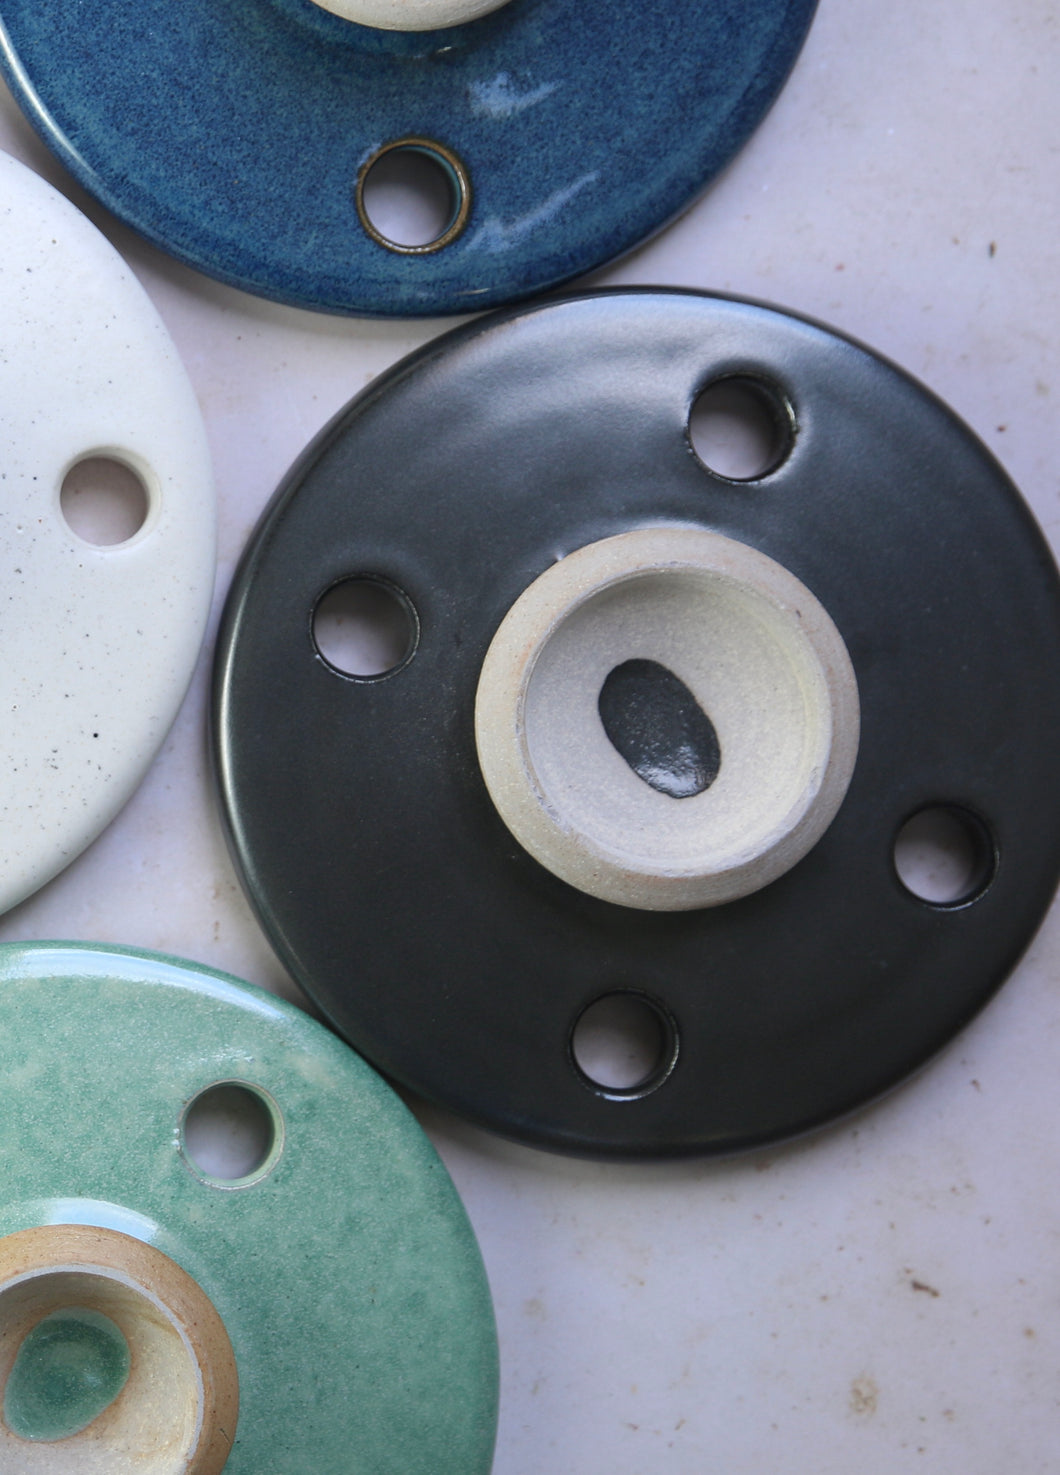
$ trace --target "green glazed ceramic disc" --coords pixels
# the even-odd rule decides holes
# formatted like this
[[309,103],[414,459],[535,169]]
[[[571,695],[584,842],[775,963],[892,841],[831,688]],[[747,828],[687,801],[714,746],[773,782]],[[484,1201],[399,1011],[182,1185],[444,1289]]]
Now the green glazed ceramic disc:
[[[163,1251],[194,1279],[217,1309],[233,1346],[239,1379],[239,1418],[226,1475],[485,1475],[491,1466],[497,1403],[496,1338],[488,1287],[474,1235],[447,1172],[405,1106],[362,1061],[321,1026],[285,1002],[220,974],[155,955],[54,943],[0,947],[0,1235],[58,1223],[118,1230]],[[249,1093],[267,1126],[259,1164],[238,1178],[211,1177],[194,1162],[188,1107],[219,1082]]]

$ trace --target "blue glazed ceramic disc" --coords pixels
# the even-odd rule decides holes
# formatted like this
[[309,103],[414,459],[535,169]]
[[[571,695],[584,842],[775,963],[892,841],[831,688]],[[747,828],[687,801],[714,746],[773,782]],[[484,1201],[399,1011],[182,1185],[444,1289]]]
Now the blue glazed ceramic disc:
[[[815,0],[668,0],[646,8],[636,0],[516,0],[473,23],[436,32],[394,33],[366,29],[302,0],[115,0],[105,5],[72,4],[70,0],[2,0],[0,42],[4,74],[34,126],[83,185],[148,239],[207,274],[269,298],[327,311],[372,315],[430,315],[473,310],[520,298],[578,276],[631,248],[682,210],[743,144],[780,90],[811,21]],[[448,244],[422,254],[399,254],[371,237],[359,218],[354,194],[360,170],[385,145],[411,137],[441,146],[467,171],[469,209],[466,224]]]

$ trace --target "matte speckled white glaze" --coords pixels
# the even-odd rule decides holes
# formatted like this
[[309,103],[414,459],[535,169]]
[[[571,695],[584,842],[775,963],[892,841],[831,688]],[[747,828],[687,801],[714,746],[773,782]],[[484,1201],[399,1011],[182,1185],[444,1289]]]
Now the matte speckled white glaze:
[[[162,322],[134,277],[111,246],[69,202],[14,159],[0,154],[0,321],[4,322],[0,369],[0,642],[0,706],[5,760],[0,778],[0,911],[12,906],[52,877],[88,845],[129,799],[177,713],[198,654],[214,584],[214,516],[212,478],[205,433],[193,392]],[[60,507],[61,486],[71,466],[94,456],[126,464],[143,481],[147,494],[147,517],[136,535],[118,546],[98,547],[82,540],[69,526]]]

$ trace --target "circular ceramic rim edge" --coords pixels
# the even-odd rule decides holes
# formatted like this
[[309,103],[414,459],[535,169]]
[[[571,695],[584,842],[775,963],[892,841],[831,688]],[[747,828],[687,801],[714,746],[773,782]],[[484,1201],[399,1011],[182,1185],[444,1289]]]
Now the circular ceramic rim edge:
[[[841,636],[810,590],[781,566],[755,549],[703,529],[670,527],[619,534],[567,554],[530,585],[508,612],[493,638],[482,667],[475,704],[476,745],[487,788],[508,828],[532,855],[562,880],[608,902],[653,910],[683,910],[732,901],[770,883],[799,861],[822,836],[841,804],[853,772],[858,746],[859,714],[856,679]],[[652,861],[606,847],[567,818],[563,794],[550,791],[535,766],[527,731],[526,705],[542,652],[566,621],[592,599],[640,577],[683,573],[715,578],[753,596],[779,616],[802,664],[809,751],[801,757],[805,778],[795,801],[750,843],[733,846],[721,860]]]
[[390,31],[413,32],[433,30],[466,24],[501,7],[509,0],[312,0],[321,8],[354,23]]
[[[541,293],[621,257],[680,215],[741,148],[780,93],[810,27],[817,0],[768,0],[748,10],[703,10],[688,0],[670,0],[652,15],[653,48],[629,47],[622,38],[644,20],[632,0],[619,15],[611,4],[596,19],[574,0],[515,0],[463,27],[415,33],[383,32],[353,24],[307,0],[262,0],[250,17],[205,0],[176,9],[161,0],[140,0],[121,16],[83,9],[57,27],[45,13],[55,0],[12,0],[0,23],[0,67],[31,125],[83,186],[132,228],[188,266],[240,289],[295,306],[339,314],[410,317],[472,312]],[[443,140],[467,168],[475,198],[468,226],[442,251],[396,254],[361,230],[354,201],[357,170],[379,147],[408,136]],[[526,161],[555,161],[527,191]],[[139,105],[140,78],[152,76],[152,107]],[[656,85],[659,66],[669,68],[665,89]],[[652,109],[664,108],[665,140]],[[629,73],[616,89],[615,66]],[[561,142],[579,139],[573,154]]]
[[[240,1421],[225,1475],[305,1475],[306,1468],[337,1468],[353,1445],[381,1475],[488,1475],[495,1437],[498,1384],[496,1332],[485,1269],[465,1209],[430,1141],[394,1092],[330,1031],[284,1000],[219,972],[158,954],[59,942],[2,945],[0,955],[0,1081],[24,1066],[26,1041],[36,1039],[33,1074],[19,1081],[19,1120],[30,1124],[0,1161],[0,1235],[48,1225],[82,1225],[131,1236],[167,1256],[198,1285],[224,1323],[239,1369]],[[264,1173],[233,1181],[206,1178],[188,1166],[179,1129],[189,1104],[221,1080],[268,1090],[284,1119],[283,1149]]]
[[[219,1475],[229,1458],[238,1423],[238,1375],[233,1350],[223,1323],[206,1294],[178,1264],[153,1246],[118,1231],[86,1225],[46,1225],[0,1236],[0,1383],[5,1391],[0,1428],[0,1447],[15,1445],[10,1454],[32,1457],[32,1468],[44,1472],[83,1470],[82,1456],[97,1469],[106,1463],[108,1449],[141,1462],[145,1475],[155,1469],[160,1440],[160,1416],[154,1411],[156,1400],[169,1397],[176,1382],[195,1407],[193,1418],[185,1420],[180,1475]],[[25,1336],[44,1318],[67,1308],[74,1299],[77,1311],[98,1310],[100,1301],[114,1314],[132,1356],[127,1385],[88,1424],[57,1441],[39,1437],[27,1449],[7,1424],[7,1387]],[[162,1440],[163,1456],[157,1467],[171,1469],[172,1443]],[[145,1323],[150,1349],[145,1358],[141,1322]],[[16,1299],[22,1316],[13,1321],[11,1300]],[[160,1342],[168,1361],[157,1360]],[[105,1433],[99,1426],[106,1414]]]

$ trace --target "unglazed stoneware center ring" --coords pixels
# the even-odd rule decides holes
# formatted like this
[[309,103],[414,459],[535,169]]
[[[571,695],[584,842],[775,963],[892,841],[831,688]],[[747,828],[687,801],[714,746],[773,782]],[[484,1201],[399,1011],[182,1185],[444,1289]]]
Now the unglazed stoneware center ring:
[[[745,545],[703,529],[664,528],[626,533],[586,546],[556,563],[529,586],[502,622],[484,660],[475,703],[478,755],[491,796],[515,837],[550,871],[593,896],[623,905],[656,910],[679,910],[731,901],[770,883],[802,858],[828,827],[846,791],[856,758],[859,722],[856,680],[840,634],[810,590],[773,560]],[[612,677],[639,683],[611,719],[633,724],[634,767],[606,732],[600,707]],[[665,706],[675,677],[684,689],[685,707],[666,731]],[[701,720],[712,754],[699,756],[700,777],[685,771],[697,762],[693,724]]]
[[231,978],[157,955],[56,943],[0,946],[0,1468],[4,1475],[220,1475],[301,1475],[362,1469],[376,1475],[489,1475],[498,1403],[496,1334],[484,1269],[466,1214],[438,1157],[408,1110],[362,1060],[301,1009]]
[[391,31],[427,31],[462,25],[501,7],[508,0],[312,0],[321,8],[347,20],[363,25]]
[[47,1225],[0,1237],[0,1468],[12,1475],[119,1475],[126,1470],[151,1475],[219,1475],[232,1451],[238,1413],[238,1374],[230,1340],[212,1303],[189,1275],[158,1249],[117,1231],[82,1225]]
[[[1048,548],[998,463],[958,419],[910,377],[843,335],[763,305],[689,292],[592,293],[484,318],[398,364],[324,430],[276,494],[235,578],[219,637],[213,721],[226,824],[244,882],[285,965],[361,1052],[403,1083],[505,1134],[556,1150],[629,1156],[732,1152],[804,1131],[863,1105],[922,1066],[997,990],[1049,906],[1060,870],[1060,587]],[[343,672],[314,641],[315,610],[346,581],[387,592],[403,636],[385,670]],[[933,807],[966,820],[976,862],[958,895],[936,903],[903,883],[896,843],[910,817]],[[616,1091],[580,1065],[578,1034],[598,1004],[638,1010],[651,1027],[652,1068]],[[714,465],[693,407],[743,386],[776,434],[755,475],[739,479]],[[750,756],[730,841],[703,864],[699,825]],[[760,795],[790,760],[791,802]],[[739,833],[758,828],[758,861],[738,855]],[[714,686],[710,655],[724,655],[725,681]]]

